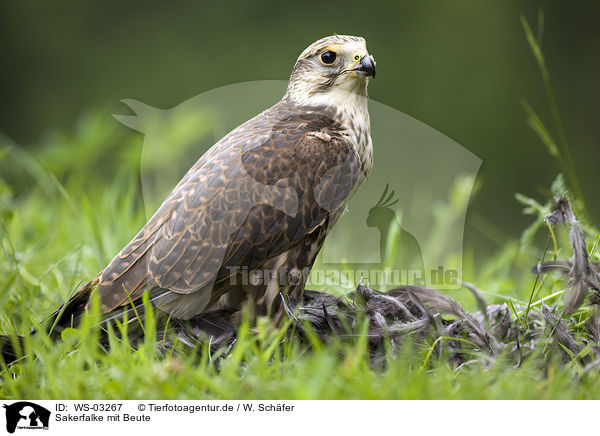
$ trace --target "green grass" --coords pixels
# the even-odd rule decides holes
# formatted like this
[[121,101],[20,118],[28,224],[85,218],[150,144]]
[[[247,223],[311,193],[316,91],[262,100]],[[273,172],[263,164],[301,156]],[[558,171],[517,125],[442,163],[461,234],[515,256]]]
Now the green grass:
[[[37,358],[31,357],[20,363],[15,377],[4,381],[3,396],[14,398],[51,398],[120,399],[124,398],[179,399],[394,399],[494,399],[520,398],[537,399],[560,398],[597,398],[599,378],[598,373],[589,373],[576,380],[571,372],[550,364],[545,370],[527,365],[516,370],[500,363],[486,369],[468,369],[457,371],[442,364],[426,370],[421,367],[422,354],[410,355],[408,351],[396,360],[388,361],[386,370],[377,370],[370,367],[365,357],[364,343],[359,340],[353,345],[334,344],[318,347],[309,352],[291,340],[281,346],[277,334],[263,324],[256,331],[243,331],[233,352],[217,366],[207,358],[201,359],[192,354],[176,357],[157,358],[150,340],[135,352],[124,344],[115,344],[107,354],[97,349],[94,332],[81,329],[54,346],[41,339],[32,345],[37,351]],[[76,348],[74,342],[80,339],[82,343]],[[338,357],[342,349],[347,358]]]

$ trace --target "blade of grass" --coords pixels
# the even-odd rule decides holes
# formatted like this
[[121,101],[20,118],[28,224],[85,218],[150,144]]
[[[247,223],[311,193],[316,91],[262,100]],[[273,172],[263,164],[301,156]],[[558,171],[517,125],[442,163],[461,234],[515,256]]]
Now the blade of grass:
[[[542,12],[538,17],[538,37],[535,36],[527,20],[524,16],[520,17],[521,24],[525,32],[526,38],[540,71],[555,130],[556,130],[558,138],[558,147],[554,147],[558,153],[560,148],[560,151],[558,160],[560,165],[565,167],[565,171],[574,192],[583,206],[584,202],[578,178],[576,174],[574,163],[563,125],[560,116],[557,103],[551,83],[550,76],[541,47],[541,36],[543,32],[543,16]],[[551,138],[544,127],[543,141],[548,146],[547,139]],[[534,130],[543,126],[541,120]],[[530,117],[533,113],[535,119],[540,120],[531,110]]]

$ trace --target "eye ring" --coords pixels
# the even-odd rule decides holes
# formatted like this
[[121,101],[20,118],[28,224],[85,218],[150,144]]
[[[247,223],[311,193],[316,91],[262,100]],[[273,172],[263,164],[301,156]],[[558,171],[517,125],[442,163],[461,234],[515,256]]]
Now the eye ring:
[[356,61],[360,60],[360,56],[359,55],[355,55],[354,58],[355,62]]
[[330,65],[334,63],[336,59],[337,55],[334,51],[325,51],[321,56],[321,61],[325,64]]

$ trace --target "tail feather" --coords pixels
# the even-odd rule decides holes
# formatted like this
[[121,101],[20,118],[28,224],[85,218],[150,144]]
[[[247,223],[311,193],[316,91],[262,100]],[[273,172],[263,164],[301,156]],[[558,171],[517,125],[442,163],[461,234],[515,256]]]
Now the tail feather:
[[[55,340],[60,339],[60,333],[64,328],[77,326],[85,309],[96,281],[95,280],[88,283],[50,316],[48,321],[51,327],[50,336]],[[15,335],[0,335],[0,352],[5,364],[10,364],[19,359],[24,355],[23,336]],[[34,329],[28,333],[34,335],[38,329]]]
[[62,306],[58,309],[50,316],[52,329],[51,334],[53,337],[60,334],[62,330],[68,327],[77,327],[89,301],[92,291],[97,283],[97,278],[87,283]]

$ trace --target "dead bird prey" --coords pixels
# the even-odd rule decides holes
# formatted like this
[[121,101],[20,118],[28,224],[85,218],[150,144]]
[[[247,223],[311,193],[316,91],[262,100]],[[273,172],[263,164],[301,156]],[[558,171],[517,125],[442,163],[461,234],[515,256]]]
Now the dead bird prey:
[[[99,297],[104,320],[119,319],[127,312],[133,329],[138,312],[143,317],[142,297],[146,289],[159,316],[157,322],[212,322],[220,311],[238,311],[244,302],[249,302],[257,315],[265,314],[277,319],[283,315],[281,295],[299,302],[303,300],[305,274],[298,273],[311,268],[327,234],[335,223],[349,200],[368,175],[372,166],[372,145],[367,100],[368,80],[375,76],[375,61],[367,52],[365,40],[359,37],[335,35],[318,40],[303,51],[293,68],[286,93],[278,103],[230,132],[196,162],[149,221],[96,278],[87,284],[53,314],[54,331],[58,332],[68,326],[77,326],[82,315],[89,307],[92,294]],[[259,282],[246,283],[241,272],[256,270],[265,273]],[[7,362],[15,358],[9,337],[3,337],[2,353]]]

